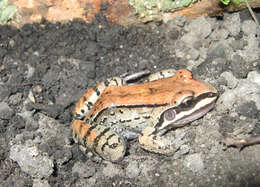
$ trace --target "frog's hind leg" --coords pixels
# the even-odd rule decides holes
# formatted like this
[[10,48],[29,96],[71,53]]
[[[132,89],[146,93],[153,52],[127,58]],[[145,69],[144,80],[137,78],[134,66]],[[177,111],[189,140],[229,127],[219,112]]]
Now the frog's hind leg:
[[150,75],[149,74],[148,81],[153,81],[158,80],[163,78],[167,78],[173,76],[176,72],[176,70],[172,69],[164,69],[166,70],[161,70],[161,71],[154,73]]
[[166,155],[173,155],[178,149],[179,148],[175,147],[173,143],[169,140],[160,136],[160,135],[156,133],[156,129],[153,127],[149,126],[144,129],[139,137],[139,142],[142,148],[146,150],[151,152],[158,153]]
[[91,109],[100,96],[107,87],[112,85],[119,86],[124,85],[125,83],[124,79],[123,79],[119,77],[112,77],[114,78],[110,78],[102,82],[97,84],[96,87],[88,89],[88,90],[79,100],[76,104],[74,109],[73,111],[73,115],[75,119],[83,119],[85,116]]
[[126,144],[124,140],[124,139],[114,132],[108,127],[101,125],[97,124],[91,125],[81,120],[74,120],[72,124],[73,138],[75,142],[80,143],[94,153],[97,154],[103,158],[103,159],[108,160],[114,162],[120,161],[124,157],[126,149]]

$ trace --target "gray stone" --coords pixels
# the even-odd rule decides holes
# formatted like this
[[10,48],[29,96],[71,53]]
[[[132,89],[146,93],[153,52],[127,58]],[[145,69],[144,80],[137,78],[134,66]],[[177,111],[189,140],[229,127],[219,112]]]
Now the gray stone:
[[260,110],[260,96],[259,91],[260,93],[260,87],[259,85],[255,83],[245,79],[241,79],[239,82],[239,83],[236,88],[231,90],[227,90],[222,94],[220,96],[217,102],[218,103],[216,108],[217,108],[218,111],[224,111],[232,109],[235,103],[239,105],[243,104],[244,103],[252,101],[256,103],[255,104],[258,110]]
[[226,58],[227,54],[226,56],[226,52],[228,51],[228,47],[222,42],[220,41],[216,43],[212,43],[209,48],[208,51],[208,56],[212,57],[213,58]]
[[110,162],[107,162],[106,168],[105,166],[103,169],[103,175],[106,177],[111,178],[117,175],[120,175],[124,173],[122,169],[120,168],[118,168],[118,166]]
[[72,154],[70,150],[63,149],[61,150],[57,150],[54,154],[54,156],[56,160],[58,165],[61,166],[66,163],[72,158]]
[[92,177],[95,173],[96,171],[94,167],[87,167],[89,166],[85,164],[87,163],[80,162],[76,162],[73,167],[72,169],[72,173],[78,173],[79,177],[82,178],[87,178]]
[[59,74],[58,75],[57,71],[53,70],[49,70],[43,77],[42,80],[43,84],[47,86],[52,85],[52,84],[54,80],[58,80]]
[[231,60],[231,68],[233,73],[236,78],[245,78],[248,72],[248,63],[239,55],[233,55],[232,59]]
[[232,89],[236,87],[239,81],[237,81],[239,80],[235,78],[231,72],[224,72],[219,76],[222,77],[227,81],[227,84],[228,88]]
[[176,148],[178,148],[183,145],[186,141],[185,137],[187,132],[183,129],[179,128],[180,129],[176,129],[175,132],[174,130],[175,136],[173,144]]
[[176,159],[180,158],[184,155],[189,153],[190,149],[190,146],[188,145],[181,145],[178,151],[174,154],[173,158]]
[[23,95],[22,93],[17,93],[15,94],[10,96],[9,99],[11,105],[19,105],[17,104],[21,103]]
[[[86,179],[85,178],[81,178],[81,179],[76,181],[75,186],[76,187],[95,187],[99,185],[96,185],[96,182],[101,180],[98,178],[97,179],[93,177],[90,178]],[[72,185],[70,184],[67,185],[68,187]]]
[[236,108],[236,112],[240,115],[242,115],[249,118],[254,119],[258,119],[259,117],[260,111],[258,110],[257,109],[255,103],[251,101],[252,102],[248,102],[241,105]]
[[193,48],[190,48],[187,54],[189,55],[185,57],[189,60],[197,60],[199,58],[200,54],[201,53],[197,50]]
[[100,50],[99,46],[97,42],[94,42],[90,40],[88,40],[88,44],[85,49],[84,52],[85,55],[91,57],[91,56],[95,56],[98,52]]
[[10,150],[10,159],[16,161],[23,171],[27,173],[31,176],[36,178],[49,177],[53,172],[53,166],[54,168],[53,160],[51,160],[48,156],[44,155],[41,151],[39,151],[37,147],[33,145],[13,145]]
[[233,49],[234,51],[237,50],[241,50],[247,45],[247,41],[241,40],[232,40],[230,43],[230,45]]
[[249,35],[251,34],[255,35],[256,34],[257,26],[253,20],[245,20],[242,24],[242,31],[243,31],[245,35]]
[[130,178],[134,178],[138,177],[139,173],[140,175],[140,170],[139,165],[137,161],[132,161],[131,164],[130,162],[126,168],[126,175]]
[[259,46],[259,37],[253,34],[249,34],[251,35],[245,36],[243,38],[247,43],[243,50],[238,50],[237,53],[238,54],[244,58],[242,59],[244,59],[249,62],[257,61],[260,57],[260,50],[258,44]]
[[181,41],[185,43],[186,46],[191,47],[195,47],[195,44],[196,46],[198,42],[199,44],[199,39],[192,33],[188,33],[184,35],[181,39]]
[[234,13],[232,14],[225,14],[224,19],[224,27],[229,31],[232,36],[237,36],[240,32],[240,26],[241,26],[240,22],[240,18],[239,13]]
[[155,175],[151,175],[151,173],[155,173],[154,172],[158,166],[158,160],[150,158],[148,158],[146,159],[142,162],[139,164],[140,172],[141,170],[140,176],[142,176],[149,182],[146,184],[147,186],[151,185],[154,178],[153,176]]
[[250,71],[247,77],[247,79],[251,81],[252,82],[256,83],[257,84],[260,86],[260,73],[256,71],[252,71],[251,73]]
[[95,69],[96,67],[94,62],[88,61],[82,61],[79,65],[80,70],[84,72],[85,72],[87,77],[92,79],[95,78],[96,74],[95,76]]
[[195,172],[199,172],[203,170],[204,168],[203,158],[202,158],[201,154],[195,153],[196,154],[187,155],[186,159],[185,157],[184,165],[192,171]]
[[1,102],[0,105],[0,119],[12,119],[10,118],[14,115],[14,111],[9,107],[7,103],[3,102]]
[[41,133],[42,137],[42,139],[46,141],[47,142],[51,137],[55,137],[56,140],[63,139],[65,142],[65,137],[68,137],[70,134],[71,133],[69,128],[66,128],[63,124],[62,126],[59,122],[52,118],[48,117],[47,116],[40,113],[39,114],[39,120],[38,125],[39,123],[39,129],[38,127],[37,133]]
[[246,50],[242,51],[238,54],[240,55],[248,62],[250,62],[258,60],[259,58],[260,50],[257,50],[255,51],[259,51],[259,54],[255,52],[252,53],[253,50]]
[[2,59],[8,51],[5,49],[1,47],[0,50],[0,58]]
[[0,85],[0,102],[4,100],[10,93],[10,91],[9,91],[7,86],[5,85]]
[[236,97],[235,93],[231,90],[226,90],[223,94],[222,93],[217,101],[218,104],[216,106],[217,111],[221,111],[223,112],[230,109],[231,107],[232,109],[232,107],[236,101]]
[[170,20],[167,22],[167,26],[168,24],[170,28],[176,28],[176,26],[183,27],[185,24],[187,20],[187,18],[183,16],[176,16],[175,19]]
[[184,35],[183,36],[181,39],[188,47],[197,48],[198,45],[199,47],[200,40],[202,40],[208,37],[212,31],[212,28],[210,23],[203,17],[199,17],[186,26],[185,25],[185,29],[188,33]]
[[257,36],[254,35],[256,34],[251,34],[247,37],[246,38],[246,39],[248,43],[248,45],[244,48],[251,50],[253,53],[253,50],[258,50],[259,52],[259,41],[257,37]]
[[205,17],[200,17],[198,18],[197,18],[191,21],[191,23],[189,25],[185,26],[185,30],[194,34],[194,36],[196,36],[200,38],[200,39],[204,39],[208,37],[212,31],[212,29],[211,24],[207,21]]
[[[207,77],[212,77],[209,79],[218,79],[220,74],[228,69],[229,64],[225,58],[212,58],[208,57],[207,59],[202,62],[204,63],[202,63],[191,71],[194,73],[192,74],[197,75],[202,77],[200,78],[203,79],[206,81]],[[202,74],[204,76],[201,76]]]
[[27,72],[26,78],[28,79],[32,77],[35,71],[35,68],[30,65],[31,64],[26,64],[28,69]]
[[50,187],[50,186],[47,180],[35,179],[33,181],[33,187]]
[[214,40],[220,40],[227,39],[227,38],[229,34],[229,32],[225,29],[221,28],[223,29],[218,29],[214,30],[210,37],[211,38]]

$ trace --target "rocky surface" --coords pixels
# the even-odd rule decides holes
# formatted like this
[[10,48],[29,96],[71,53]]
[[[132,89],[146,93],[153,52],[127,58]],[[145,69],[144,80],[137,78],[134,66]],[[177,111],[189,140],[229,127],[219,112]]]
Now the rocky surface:
[[[211,18],[198,18],[194,20],[188,20],[181,17],[167,23],[148,24],[143,27],[131,27],[125,28],[107,22],[104,16],[98,15],[90,25],[76,20],[64,25],[45,22],[38,24],[26,25],[19,29],[7,26],[0,26],[0,172],[0,180],[3,186],[108,186],[170,186],[255,186],[260,185],[260,145],[247,147],[240,151],[234,148],[226,149],[221,143],[224,137],[229,136],[241,137],[260,136],[260,51],[259,47],[260,37],[260,31],[248,15],[244,12],[225,15],[222,20]],[[125,158],[121,163],[115,164],[105,161],[88,153],[83,153],[78,145],[73,142],[70,129],[70,125],[72,118],[71,112],[74,104],[85,91],[97,81],[102,81],[109,77],[132,73],[147,69],[154,72],[168,68],[186,68],[192,71],[195,77],[210,83],[218,89],[220,96],[214,109],[202,118],[182,128],[167,133],[177,144],[181,145],[180,150],[172,157],[149,153],[141,149],[136,141],[131,141]]]

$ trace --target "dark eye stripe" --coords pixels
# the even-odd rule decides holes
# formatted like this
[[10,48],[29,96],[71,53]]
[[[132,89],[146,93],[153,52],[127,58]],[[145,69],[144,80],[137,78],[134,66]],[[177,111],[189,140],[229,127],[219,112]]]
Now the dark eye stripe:
[[166,116],[166,112],[170,110],[174,111],[175,116],[181,112],[188,111],[192,108],[200,101],[206,98],[210,98],[218,96],[217,95],[217,93],[207,92],[209,93],[204,93],[196,97],[189,101],[188,105],[187,105],[184,103],[181,104],[175,107],[171,108],[170,108],[164,112],[163,113],[160,117],[158,123],[154,126],[157,128],[161,127],[161,126],[165,120],[170,121],[167,118],[171,116]]

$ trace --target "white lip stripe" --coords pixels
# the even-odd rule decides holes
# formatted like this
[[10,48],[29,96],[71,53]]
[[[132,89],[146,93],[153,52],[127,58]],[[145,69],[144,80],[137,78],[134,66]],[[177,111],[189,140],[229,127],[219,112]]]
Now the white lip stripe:
[[[176,115],[176,118],[172,121],[168,121],[163,123],[162,126],[159,127],[159,130],[163,129],[169,125],[172,124],[185,116],[187,116],[198,110],[203,107],[209,104],[214,102],[215,101],[217,97],[214,97],[210,98],[206,98],[197,103],[191,110],[187,111],[180,112],[180,113]],[[200,117],[201,117],[201,115],[197,115],[197,118],[192,119],[195,120]],[[202,112],[201,114],[203,114]]]

